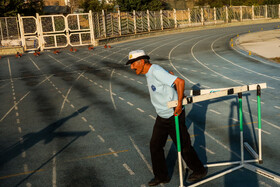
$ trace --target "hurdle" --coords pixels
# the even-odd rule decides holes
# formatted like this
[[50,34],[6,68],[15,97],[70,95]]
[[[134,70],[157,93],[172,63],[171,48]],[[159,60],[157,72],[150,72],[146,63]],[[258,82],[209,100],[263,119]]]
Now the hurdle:
[[[203,165],[206,167],[214,167],[232,165],[239,165],[234,167],[210,177],[207,178],[195,183],[191,184],[192,187],[200,185],[230,173],[239,169],[244,168],[261,175],[265,177],[280,183],[280,176],[274,174],[265,170],[248,163],[256,163],[263,164],[262,153],[262,139],[261,110],[261,89],[267,88],[266,83],[261,83],[259,84],[255,84],[240,86],[225,88],[214,89],[196,90],[186,90],[185,92],[188,96],[182,100],[183,105],[191,104],[208,100],[226,96],[237,94],[238,96],[239,113],[240,133],[240,151],[241,155],[240,156],[241,160],[237,161],[231,161],[218,163],[214,163]],[[258,153],[256,153],[252,147],[246,142],[244,142],[243,133],[243,120],[242,97],[242,92],[252,91],[257,90],[257,102],[258,124]],[[244,160],[244,146],[254,159],[248,160]],[[177,107],[178,101],[171,101],[167,103],[168,108],[172,108]]]

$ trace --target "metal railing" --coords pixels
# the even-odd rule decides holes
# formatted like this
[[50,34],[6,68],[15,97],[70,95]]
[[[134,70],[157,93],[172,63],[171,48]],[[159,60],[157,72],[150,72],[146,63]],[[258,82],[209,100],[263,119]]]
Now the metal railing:
[[182,28],[215,24],[225,24],[233,22],[240,22],[249,20],[270,19],[280,18],[280,4],[278,5],[250,6],[236,6],[216,8],[197,8],[182,10],[141,11],[125,12],[93,12],[77,14],[70,14],[66,16],[62,15],[41,15],[36,14],[36,17],[30,16],[6,17],[0,18],[0,46],[11,45],[14,40],[18,40],[25,50],[41,50],[55,48],[61,48],[69,46],[96,45],[96,40],[99,40],[114,37],[118,37],[128,35],[134,35],[140,33],[145,33],[160,30]]

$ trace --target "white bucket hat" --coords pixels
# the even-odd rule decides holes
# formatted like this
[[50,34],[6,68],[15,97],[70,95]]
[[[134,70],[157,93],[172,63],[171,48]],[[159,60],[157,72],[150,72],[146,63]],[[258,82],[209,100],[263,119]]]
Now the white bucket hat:
[[126,65],[131,64],[136,61],[142,59],[149,59],[151,58],[147,55],[145,53],[143,50],[136,50],[129,52],[127,64],[126,62]]

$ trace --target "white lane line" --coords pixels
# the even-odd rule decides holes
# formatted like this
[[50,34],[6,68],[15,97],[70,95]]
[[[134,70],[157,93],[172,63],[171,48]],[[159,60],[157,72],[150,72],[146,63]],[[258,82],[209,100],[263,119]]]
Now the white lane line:
[[218,75],[212,74],[211,75],[211,76],[218,77]]
[[[110,76],[109,90],[110,96],[114,109],[117,110],[117,109],[114,98],[113,99],[112,85],[112,78],[115,71],[115,69],[113,69]],[[117,74],[119,74],[118,72]]]
[[21,127],[18,127],[19,134],[20,133],[22,133],[22,131]]
[[95,130],[92,125],[89,125],[90,129],[94,132]]
[[276,89],[273,87],[266,87],[269,89]]
[[216,153],[207,148],[202,145],[199,146],[207,152],[213,155],[214,154]]
[[109,92],[108,88],[107,90],[106,88],[105,91]]
[[208,73],[202,72],[199,73],[206,75]]
[[194,105],[201,107],[203,106],[197,103],[194,103]]
[[280,107],[278,106],[274,106],[274,108],[279,109],[280,109]]
[[[244,67],[235,63],[234,62],[227,59],[223,57],[216,52],[213,47],[215,42],[222,38],[227,36],[223,36],[223,37],[218,38],[214,41],[212,42],[211,47],[212,51],[216,54],[215,55],[219,57],[225,61],[229,62],[229,63],[233,64],[233,65],[243,69],[249,72],[251,72],[255,74],[263,76],[269,78],[279,81],[280,81],[280,79],[264,74],[260,73]],[[239,51],[234,48],[233,49],[240,53]],[[242,53],[241,53],[241,54],[245,55]],[[260,61],[259,59],[258,61]],[[263,62],[262,60],[261,62]]]
[[[261,130],[262,132],[266,134],[270,135],[271,133],[262,129]],[[256,130],[258,130],[258,127],[255,127]]]
[[234,121],[240,121],[234,118],[229,118]]
[[[203,129],[196,125],[196,126],[201,132],[205,132],[203,133],[210,138],[225,149],[236,156],[238,158],[240,158],[240,155],[233,151],[227,146],[222,143],[222,142],[218,140],[207,132],[208,131],[204,131]],[[187,119],[185,119],[189,121],[191,120]]]
[[[204,40],[206,40],[204,39],[202,40],[201,40],[196,43],[192,46],[191,51],[192,56],[197,62],[210,71],[211,71],[215,74],[218,75],[223,78],[227,80],[230,80],[236,83],[240,84],[241,83],[237,82],[234,80],[224,75],[219,73],[208,67],[203,63],[196,58],[194,54],[194,49],[198,43],[199,43]],[[214,65],[215,67],[217,66],[215,65]]]
[[148,116],[150,117],[155,120],[156,120],[156,117],[155,117],[151,115]]
[[212,88],[210,87],[205,85],[201,85],[202,87],[207,88]]
[[[74,81],[71,86],[68,90],[66,96],[65,96],[63,101],[61,107],[59,114],[60,115],[64,107],[66,101],[74,85],[76,81],[80,79],[81,75],[82,77],[85,72],[84,72],[80,74]],[[61,93],[60,89],[58,92]]]
[[104,143],[106,141],[99,135],[96,136],[100,139],[100,141]]
[[26,187],[32,187],[32,184],[28,182],[27,184],[26,182]]
[[29,165],[25,164],[22,166],[24,167],[24,171],[25,173],[28,172],[28,166]]
[[123,165],[123,166],[129,173],[131,175],[135,175],[135,174],[125,162]]
[[129,77],[125,75],[123,77],[127,78]]
[[103,86],[101,85],[98,86],[101,88],[103,88]]
[[141,109],[142,108],[137,108],[137,110],[143,113],[145,111]]
[[210,109],[209,111],[210,111],[219,115],[222,114],[214,110]]
[[193,72],[198,72],[195,70],[190,70]]
[[136,81],[140,84],[144,84],[142,82],[138,81]]
[[181,69],[188,70],[188,68],[187,68],[183,68]]
[[134,81],[136,79],[130,78],[130,80]]
[[89,81],[92,83],[94,81],[90,79]]
[[20,120],[18,119],[16,119],[17,124],[21,123],[20,122]]
[[115,152],[112,148],[109,148],[109,151],[112,152],[115,157],[118,157],[118,154],[116,153]]
[[87,119],[85,117],[81,117],[81,119],[85,122],[87,122]]
[[[57,181],[56,183],[57,179],[56,166],[56,157],[53,158],[53,164],[52,162],[53,167],[52,172],[52,186],[55,187],[57,186]],[[53,155],[55,155],[55,151],[53,151]]]
[[143,154],[135,143],[133,139],[132,139],[130,135],[129,137],[134,147],[144,162],[148,168],[148,169],[152,174],[153,172],[152,167],[151,166],[148,162],[146,158],[145,158]]
[[121,100],[123,100],[125,99],[121,97],[117,97]]
[[26,158],[26,152],[24,151],[22,151],[22,158]]
[[112,95],[116,96],[117,95],[113,92],[112,91]]
[[126,103],[130,105],[130,106],[134,106],[132,103],[128,102]]
[[73,108],[75,108],[73,104],[69,105]]

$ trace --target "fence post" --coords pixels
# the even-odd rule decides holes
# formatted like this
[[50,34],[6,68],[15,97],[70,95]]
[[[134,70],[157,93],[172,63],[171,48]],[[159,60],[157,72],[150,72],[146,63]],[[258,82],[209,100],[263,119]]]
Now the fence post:
[[43,51],[44,49],[44,41],[42,29],[42,25],[41,20],[38,13],[36,13],[36,24],[38,36],[38,43],[40,51]]
[[217,18],[216,9],[214,6],[214,24],[218,23],[217,22]]
[[174,16],[175,28],[177,28],[177,20],[176,13],[176,9],[172,9],[174,10]]
[[112,37],[114,34],[114,24],[113,13],[110,13],[111,21],[112,33]]
[[252,5],[252,19],[253,21],[255,16],[254,13],[254,5]]
[[21,39],[22,45],[24,49],[25,52],[26,49],[26,44],[24,34],[24,29],[22,20],[20,14],[18,14],[19,25],[20,29]]
[[265,5],[265,18],[267,18],[268,12],[267,5]]
[[201,24],[204,25],[204,12],[202,7],[201,10]]
[[64,16],[65,25],[65,29],[67,41],[67,45],[70,45],[71,43],[69,31],[68,18],[68,14],[66,17]]
[[240,21],[242,22],[243,21],[243,17],[242,6],[240,6]]
[[120,37],[122,33],[121,32],[121,19],[120,10],[118,10],[118,30]]
[[136,14],[135,10],[133,10],[133,14],[134,26],[134,32],[136,35],[137,31],[136,20]]
[[92,45],[95,45],[95,37],[94,32],[93,19],[92,20],[93,16],[91,9],[89,12],[89,24],[90,28],[91,42]]
[[102,11],[102,17],[103,25],[104,37],[106,38],[107,37],[106,24],[105,17],[105,13],[103,9]]
[[160,18],[161,26],[161,30],[163,30],[163,14],[161,9],[160,12]]
[[[0,28],[1,36],[1,40],[4,40],[3,35],[2,27],[1,18],[0,19]],[[19,29],[18,28],[18,30],[19,30]]]
[[147,20],[148,28],[148,32],[150,32],[150,19],[149,16],[150,18],[149,14],[149,10],[147,10]]
[[190,8],[188,8],[188,18],[189,26],[191,26],[191,17]]
[[226,7],[226,23],[228,23],[228,7]]
[[280,18],[280,5],[279,3],[278,12],[278,18]]

